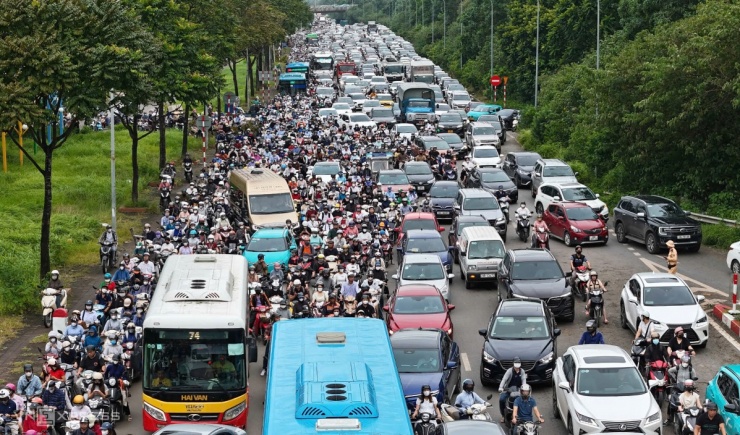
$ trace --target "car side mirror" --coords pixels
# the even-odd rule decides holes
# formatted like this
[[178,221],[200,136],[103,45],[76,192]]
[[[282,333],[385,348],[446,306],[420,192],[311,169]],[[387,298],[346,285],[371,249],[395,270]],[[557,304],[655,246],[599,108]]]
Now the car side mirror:
[[453,369],[457,368],[458,365],[456,361],[448,361],[446,367],[448,369]]
[[454,210],[458,211],[462,210],[461,209],[459,205],[455,205],[453,206]]
[[255,339],[250,337],[251,338],[247,338],[248,354],[248,363],[257,362],[257,348],[256,341]]
[[597,199],[600,198],[600,194],[595,194],[595,196]]
[[574,176],[577,176],[579,173],[580,172],[574,172]]
[[390,277],[393,279],[398,280],[399,278],[398,274],[394,274]]
[[556,338],[557,337],[561,334],[561,329],[557,328],[553,329],[553,334]]
[[563,381],[558,384],[558,388],[559,388],[567,392],[570,392],[570,385],[567,381]]
[[454,279],[454,276],[456,275],[452,274],[448,274],[448,279]]
[[645,216],[646,216],[644,212],[639,212],[635,215],[639,218],[645,218]]
[[705,296],[703,295],[697,295],[697,300],[699,303],[703,303],[705,300]]
[[462,257],[466,257],[466,252],[464,251],[460,251],[459,254]]
[[480,333],[478,334],[484,337],[487,335],[487,329],[479,329],[478,333]]
[[386,305],[382,307],[383,311],[387,312],[389,311],[389,307],[390,306]]
[[452,304],[448,304],[447,307],[449,311],[450,311],[454,310],[456,306]]
[[553,197],[553,201],[558,202],[562,199],[560,197],[556,195],[556,196]]
[[725,404],[724,409],[726,411],[737,414],[740,413],[740,409],[734,404]]
[[534,175],[538,177],[542,176],[541,175],[539,172],[535,172]]
[[511,163],[510,166],[512,169],[516,169],[517,168],[517,164],[515,163]]

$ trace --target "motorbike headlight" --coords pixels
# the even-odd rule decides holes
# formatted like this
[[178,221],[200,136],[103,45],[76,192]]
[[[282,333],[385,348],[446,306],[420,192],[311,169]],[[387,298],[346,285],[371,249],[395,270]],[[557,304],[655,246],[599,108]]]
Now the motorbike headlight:
[[652,423],[660,421],[661,415],[660,411],[653,414],[646,418],[646,424],[652,424]]
[[237,405],[227,410],[224,414],[224,421],[232,420],[236,418],[242,413],[245,411],[246,407],[246,402],[242,402]]
[[153,418],[158,421],[166,422],[166,416],[164,412],[157,408],[145,402],[143,404],[144,411],[150,415]]
[[491,355],[484,350],[483,353],[483,357],[484,361],[490,364],[492,364],[496,362],[496,359]]
[[580,233],[581,231],[580,229],[572,225],[570,227],[573,232],[576,233]]
[[598,426],[595,421],[594,419],[585,415],[575,412],[576,416],[580,423],[588,426],[595,427],[597,428]]
[[550,363],[553,359],[553,352],[550,352],[545,356],[538,361],[542,364],[546,364]]

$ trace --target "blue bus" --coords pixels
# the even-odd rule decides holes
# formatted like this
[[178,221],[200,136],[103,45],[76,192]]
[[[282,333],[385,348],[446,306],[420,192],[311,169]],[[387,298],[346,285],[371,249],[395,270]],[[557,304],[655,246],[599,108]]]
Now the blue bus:
[[277,89],[280,94],[284,94],[295,95],[300,92],[303,93],[307,92],[307,87],[306,74],[302,73],[284,73],[279,76],[278,86]]
[[385,324],[382,320],[351,318],[318,318],[283,321],[274,324],[269,358],[263,428],[263,435],[283,435],[329,433],[333,435],[356,434],[413,435],[403,392]]
[[293,62],[287,64],[285,70],[286,73],[291,73],[289,72],[308,74],[310,69],[310,64],[307,62]]

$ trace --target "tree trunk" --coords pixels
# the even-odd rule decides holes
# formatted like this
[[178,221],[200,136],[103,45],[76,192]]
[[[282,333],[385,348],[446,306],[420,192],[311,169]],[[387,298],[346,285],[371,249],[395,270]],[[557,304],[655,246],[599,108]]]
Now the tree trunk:
[[132,141],[131,150],[132,178],[132,185],[131,196],[132,204],[138,203],[139,197],[139,191],[138,187],[139,177],[138,154],[139,135],[138,132],[138,122],[140,118],[140,114],[135,114],[133,118],[133,122],[130,129],[128,129]]
[[185,154],[187,154],[188,150],[189,126],[190,113],[191,109],[190,104],[186,103],[185,109],[185,113],[183,125],[183,133],[182,144],[181,155],[184,159]]
[[234,92],[236,96],[239,96],[239,93],[238,80],[236,68],[237,62],[234,58],[234,60],[229,59],[228,62],[229,69],[231,70],[232,75],[232,79],[234,87]]
[[248,56],[249,62],[249,66],[248,70],[250,77],[250,87],[253,99],[257,93],[256,89],[257,85],[257,82],[254,69],[257,62],[257,56]]
[[[258,52],[256,57],[257,67],[257,71],[263,71],[263,53],[264,51],[262,47]],[[261,88],[264,88],[265,84],[265,79],[263,76],[263,80],[258,81]]]
[[218,115],[217,116],[217,120],[220,122],[221,117],[223,112],[221,109],[223,106],[225,109],[225,103],[224,101],[222,106],[222,95],[220,87],[219,86],[217,93],[217,104],[216,109],[215,109]]
[[43,280],[51,269],[50,260],[50,234],[52,207],[52,165],[53,147],[49,145],[48,150],[45,154],[45,160],[43,176],[44,180],[44,200],[41,225],[40,254],[40,278]]
[[[246,49],[244,54],[245,58],[245,62],[247,67],[245,77],[245,96],[244,107],[251,107],[250,89],[251,75],[251,65],[249,53],[249,49]],[[253,95],[253,89],[251,92]]]
[[160,145],[159,166],[160,171],[163,170],[166,164],[166,155],[167,151],[166,142],[165,117],[167,112],[164,101],[160,100],[158,104],[159,115],[158,120],[158,124],[160,140],[159,147]]

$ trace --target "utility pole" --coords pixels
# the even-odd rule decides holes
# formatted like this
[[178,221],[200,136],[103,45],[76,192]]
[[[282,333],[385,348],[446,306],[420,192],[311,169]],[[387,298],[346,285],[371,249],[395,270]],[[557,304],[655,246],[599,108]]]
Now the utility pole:
[[[114,95],[111,90],[110,95],[111,106],[109,110],[110,124],[110,144],[111,178],[111,225],[114,231],[117,231],[116,181],[116,173],[115,142],[115,132],[114,109],[113,105]],[[161,112],[158,116],[165,116]]]
[[534,106],[536,109],[538,102],[538,87],[539,65],[539,46],[540,38],[539,40],[540,22],[540,1],[538,0],[537,1],[536,29],[536,66],[535,79],[534,102]]
[[444,8],[443,15],[443,50],[446,50],[446,0],[443,0],[443,10]]
[[435,30],[435,23],[434,4],[434,0],[431,0],[431,7],[432,5],[431,12],[431,16],[432,36],[432,44],[434,44],[435,36],[434,32]]
[[463,17],[462,19],[463,11],[463,0],[460,0],[460,12],[459,16],[460,22],[460,41],[461,45],[460,52],[460,68],[462,72],[463,66],[463,50],[464,46],[463,39]]
[[493,76],[493,39],[494,35],[493,30],[493,0],[490,0],[491,7],[490,12],[491,17],[490,28],[490,72],[489,76]]

